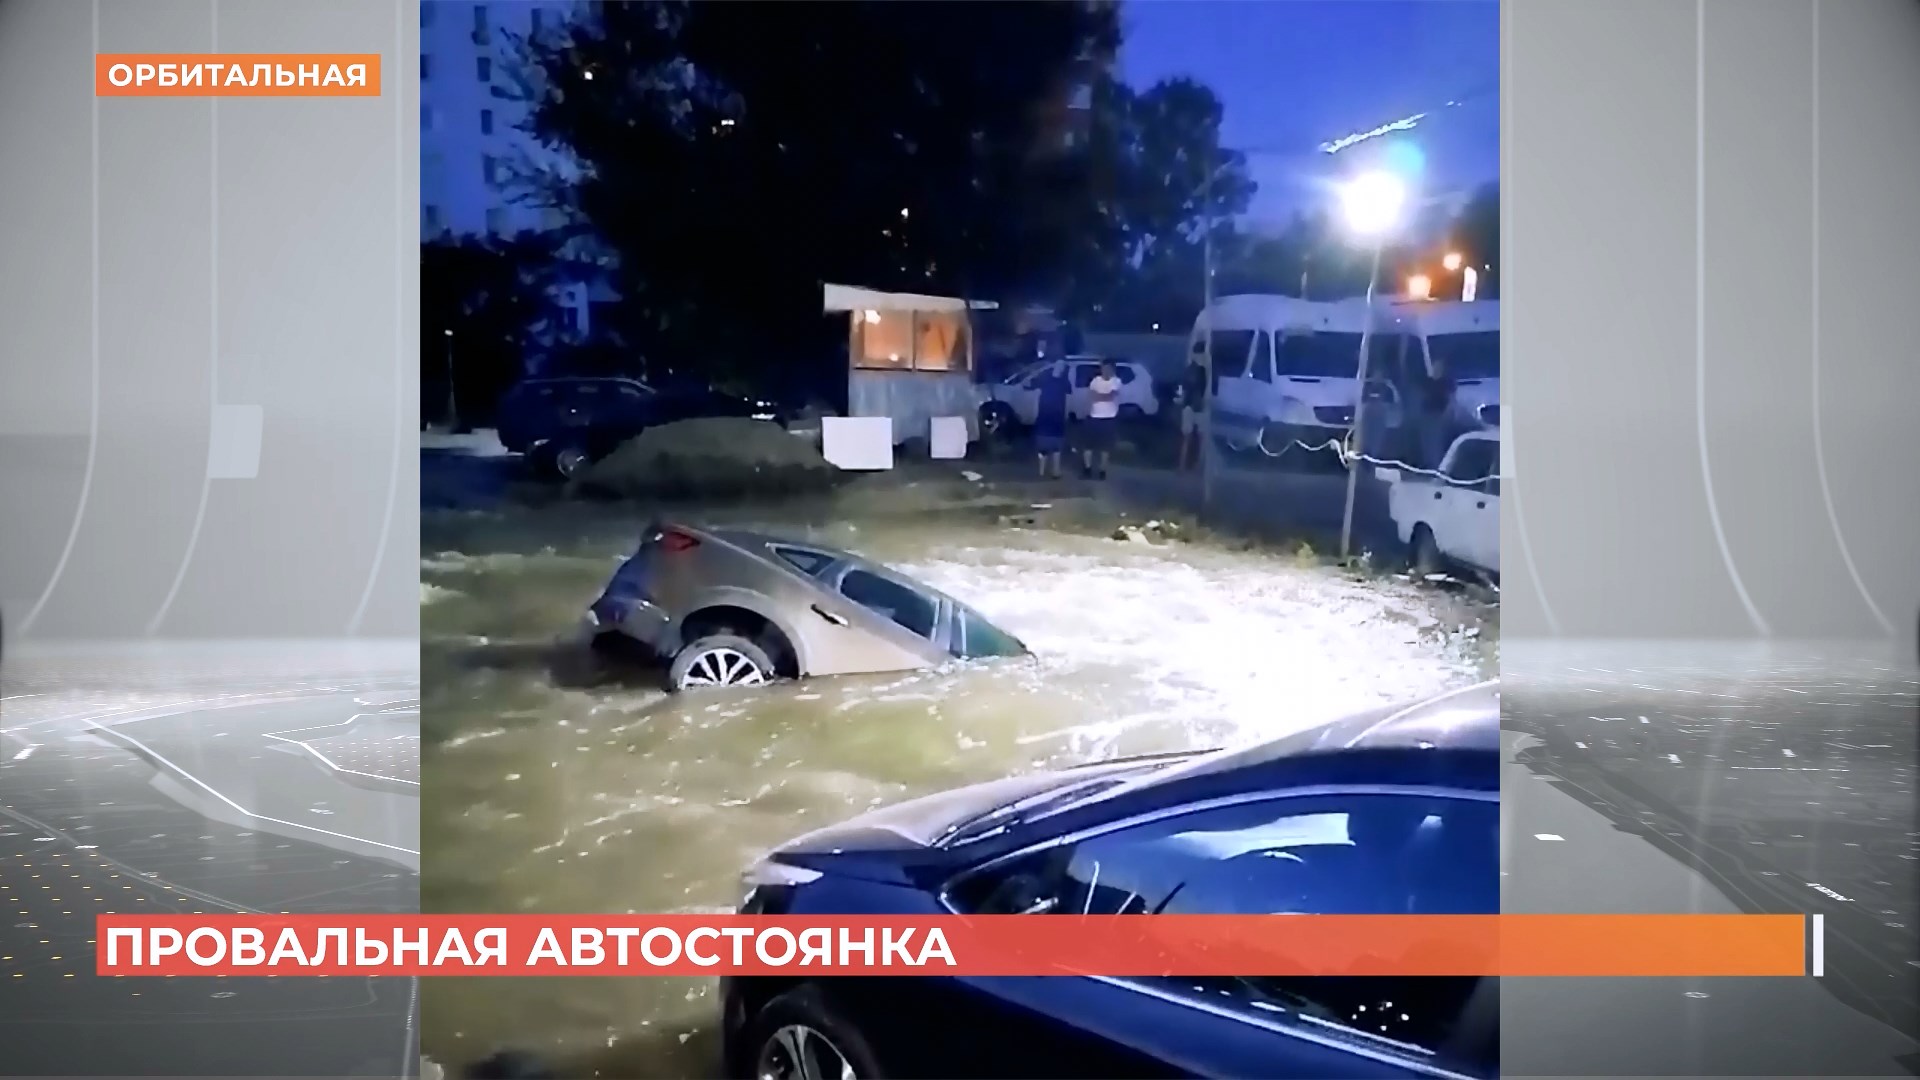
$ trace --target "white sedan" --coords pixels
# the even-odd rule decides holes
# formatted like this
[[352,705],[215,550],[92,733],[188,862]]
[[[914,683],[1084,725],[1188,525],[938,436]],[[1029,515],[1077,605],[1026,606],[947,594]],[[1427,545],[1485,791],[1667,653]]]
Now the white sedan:
[[[979,408],[982,431],[995,432],[1014,425],[1031,426],[1037,418],[1040,378],[1047,370],[1065,366],[1069,387],[1068,416],[1077,420],[1087,418],[1092,401],[1090,385],[1099,372],[1102,357],[1070,356],[1061,360],[1047,361],[1028,366],[999,382],[982,388],[983,400]],[[1160,407],[1150,371],[1143,364],[1129,361],[1114,361],[1115,373],[1121,383],[1119,398],[1121,418],[1126,419],[1157,415]]]
[[1389,509],[1401,541],[1410,549],[1414,568],[1421,573],[1441,572],[1449,566],[1462,566],[1499,577],[1499,429],[1471,431],[1455,439],[1442,461],[1437,476],[1407,476],[1389,488]]

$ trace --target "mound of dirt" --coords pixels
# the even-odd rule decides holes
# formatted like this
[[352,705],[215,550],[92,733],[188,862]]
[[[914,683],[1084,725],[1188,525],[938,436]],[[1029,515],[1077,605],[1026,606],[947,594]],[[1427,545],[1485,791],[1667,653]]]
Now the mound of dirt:
[[626,498],[702,498],[804,494],[828,489],[840,482],[844,474],[823,458],[815,442],[769,422],[732,418],[702,418],[671,423],[647,430],[590,467],[575,483],[576,490],[592,496]]

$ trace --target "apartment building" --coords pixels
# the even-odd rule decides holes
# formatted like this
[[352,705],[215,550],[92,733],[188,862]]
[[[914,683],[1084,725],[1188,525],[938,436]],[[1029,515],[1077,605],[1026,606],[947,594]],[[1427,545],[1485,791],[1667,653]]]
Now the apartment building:
[[[563,170],[568,166],[524,133],[533,87],[520,55],[523,42],[549,27],[577,16],[584,5],[572,0],[423,0],[421,6],[421,227],[423,239],[444,235],[506,237],[525,232],[557,230],[568,223],[561,213],[536,202],[529,176],[544,170]],[[577,338],[587,335],[592,300],[606,298],[586,281],[562,284],[554,289],[554,332],[558,337]]]

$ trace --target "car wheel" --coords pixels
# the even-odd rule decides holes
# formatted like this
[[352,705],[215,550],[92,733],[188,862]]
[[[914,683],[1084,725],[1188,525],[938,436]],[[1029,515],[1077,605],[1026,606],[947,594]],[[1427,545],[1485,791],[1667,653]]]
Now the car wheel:
[[1444,560],[1432,531],[1428,525],[1421,524],[1416,526],[1411,543],[1411,566],[1414,572],[1424,575],[1444,572]]
[[766,1080],[879,1080],[884,1075],[869,1043],[852,1024],[841,1018],[816,987],[805,985],[774,998],[762,1009],[749,1026],[747,1045],[753,1067],[751,1075]]
[[570,445],[559,449],[554,455],[553,464],[554,471],[563,479],[573,480],[583,473],[591,462],[591,457],[584,448]]
[[979,420],[982,433],[989,437],[1001,435],[1011,430],[1017,421],[1010,406],[1003,402],[994,401],[984,404],[980,409]]
[[731,634],[713,634],[696,639],[677,653],[670,667],[669,684],[674,691],[764,685],[776,678],[776,666],[766,650],[751,640]]

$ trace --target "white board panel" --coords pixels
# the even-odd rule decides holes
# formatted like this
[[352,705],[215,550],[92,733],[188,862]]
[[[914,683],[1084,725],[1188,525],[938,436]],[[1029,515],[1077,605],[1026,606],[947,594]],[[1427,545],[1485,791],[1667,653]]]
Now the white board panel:
[[822,422],[822,453],[828,462],[842,469],[856,471],[875,471],[892,469],[894,461],[893,421],[887,417],[823,417]]
[[969,442],[969,436],[967,418],[963,416],[934,416],[930,421],[929,457],[938,460],[957,460],[965,458]]

